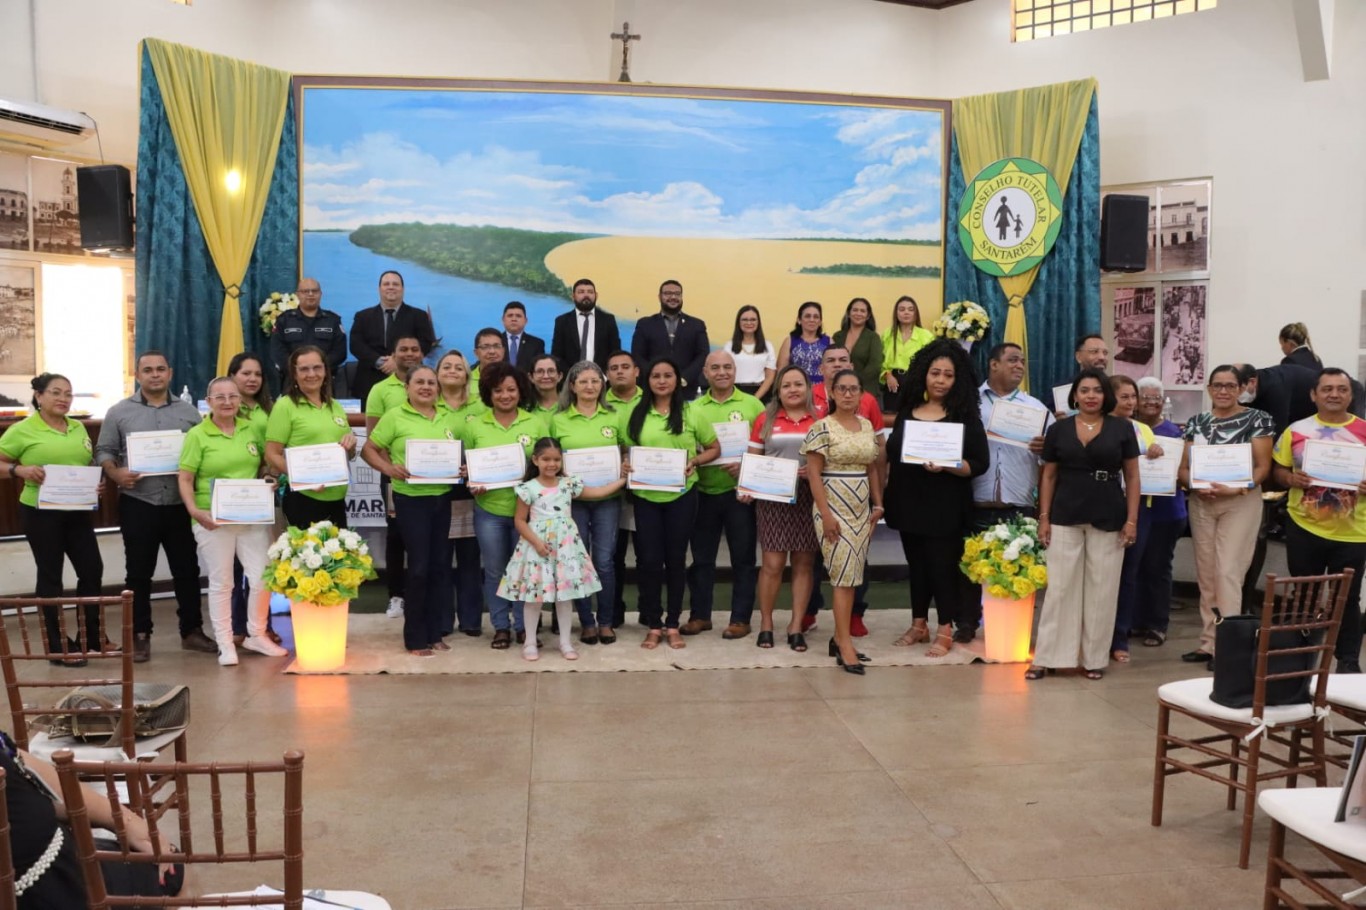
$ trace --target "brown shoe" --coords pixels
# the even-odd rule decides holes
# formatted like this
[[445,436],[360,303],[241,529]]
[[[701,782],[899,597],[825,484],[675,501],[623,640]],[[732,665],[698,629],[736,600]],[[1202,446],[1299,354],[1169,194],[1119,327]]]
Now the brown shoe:
[[140,633],[135,636],[133,662],[136,663],[143,663],[149,661],[151,652],[150,639],[150,634]]
[[702,632],[713,630],[713,625],[710,620],[694,619],[690,619],[680,627],[680,632],[684,635],[696,635]]
[[741,639],[748,636],[751,632],[751,627],[749,623],[742,623],[736,622],[728,625],[726,629],[722,632],[722,638],[729,640]]
[[202,629],[196,629],[188,634],[182,636],[181,647],[185,650],[216,654],[220,651],[217,644],[206,636]]

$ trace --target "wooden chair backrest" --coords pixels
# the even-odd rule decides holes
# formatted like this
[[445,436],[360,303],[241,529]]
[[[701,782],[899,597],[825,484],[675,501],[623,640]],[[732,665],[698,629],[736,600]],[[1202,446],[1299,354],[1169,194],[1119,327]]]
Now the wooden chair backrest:
[[[52,703],[72,688],[87,686],[122,686],[119,744],[130,758],[136,755],[135,731],[132,592],[124,591],[118,596],[56,598],[0,597],[0,672],[3,676],[12,722],[12,736],[20,748],[29,748],[29,724],[32,717],[48,714]],[[62,651],[50,651],[44,623],[44,608],[57,608]],[[87,669],[77,670],[64,668],[56,672],[33,672],[50,659],[87,659]],[[93,616],[97,616],[101,641],[89,641],[87,630]],[[25,700],[25,689],[56,691]],[[72,713],[108,714],[100,708],[75,709]],[[111,627],[107,620],[116,613],[117,623]],[[68,639],[77,641],[77,649],[70,649]],[[117,638],[109,634],[117,628]],[[36,605],[39,610],[27,612]]]
[[16,910],[17,900],[15,892],[15,875],[12,856],[10,825],[5,790],[6,784],[5,771],[0,768],[0,910]]
[[[1253,714],[1260,718],[1266,703],[1266,688],[1269,681],[1314,677],[1310,687],[1312,700],[1316,708],[1325,708],[1327,683],[1344,608],[1355,570],[1349,568],[1340,573],[1320,576],[1279,577],[1274,574],[1267,574],[1256,663]],[[1269,663],[1270,657],[1305,655],[1304,665],[1300,669],[1270,672]],[[1302,639],[1294,648],[1270,647],[1278,632],[1294,632]]]
[[[300,910],[303,904],[302,873],[302,751],[287,751],[280,762],[219,763],[77,762],[70,750],[60,750],[53,757],[90,897],[89,910],[105,910],[116,907],[174,907],[282,905],[288,910]],[[173,897],[119,897],[106,894],[101,868],[103,862],[210,864],[279,862],[283,868],[282,895],[196,898],[183,894]],[[135,803],[147,824],[152,853],[136,853],[130,848],[127,829],[120,815],[113,816],[118,849],[97,850],[81,780],[116,803],[119,798],[117,786],[120,781],[141,798]],[[278,839],[263,834],[257,823],[272,813],[258,813],[258,786],[268,786],[276,775],[283,780],[282,826]],[[210,846],[196,847],[191,790],[201,791],[207,787]],[[165,798],[160,804],[149,798],[166,778],[174,781],[174,787],[160,791]],[[232,802],[240,792],[241,813],[232,812]],[[201,807],[199,833],[205,832]]]

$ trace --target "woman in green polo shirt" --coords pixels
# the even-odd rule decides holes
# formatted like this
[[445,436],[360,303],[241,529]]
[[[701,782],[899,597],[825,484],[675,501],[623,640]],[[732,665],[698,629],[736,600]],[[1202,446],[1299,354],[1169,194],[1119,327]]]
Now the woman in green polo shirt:
[[[612,628],[616,599],[615,553],[622,499],[620,494],[597,500],[574,499],[572,514],[581,539],[591,558],[602,587],[598,593],[596,620],[594,615],[592,597],[579,599],[577,605],[581,627],[581,642],[615,644],[616,636]],[[607,405],[605,398],[607,383],[601,368],[593,361],[581,361],[569,369],[559,408],[551,420],[549,433],[566,453],[573,450],[621,446],[623,413]]]
[[[479,383],[480,397],[488,410],[455,428],[468,451],[518,443],[528,458],[535,441],[548,433],[545,422],[528,409],[535,407],[535,396],[526,374],[504,361],[498,361],[483,367]],[[472,484],[470,490],[475,495],[474,527],[482,564],[485,598],[495,632],[491,647],[503,651],[511,645],[512,629],[516,630],[518,644],[524,643],[526,634],[520,609],[497,594],[497,589],[520,536],[514,524],[517,496],[511,488],[487,490]]]
[[[631,446],[685,449],[688,453],[685,490],[681,492],[642,490],[634,493],[640,621],[650,629],[641,647],[654,650],[666,633],[670,649],[686,647],[678,628],[685,588],[687,549],[697,505],[693,489],[696,479],[696,467],[714,460],[721,452],[712,427],[686,409],[677,366],[670,358],[657,358],[647,370],[647,389],[627,421],[626,443]],[[661,589],[666,582],[668,590],[667,616],[662,616]]]
[[452,648],[444,641],[442,623],[451,597],[447,538],[450,525],[450,484],[413,483],[406,465],[407,445],[410,440],[455,440],[455,436],[446,412],[436,406],[440,393],[436,371],[424,365],[411,369],[406,376],[407,401],[385,413],[371,432],[360,454],[367,464],[391,480],[396,522],[404,544],[407,561],[404,612],[404,645],[412,656],[428,658]]
[[[264,365],[260,358],[249,352],[240,352],[231,359],[227,374],[234,382],[241,397],[239,414],[250,422],[262,446],[265,438],[268,418],[274,402],[264,380]],[[240,645],[245,638],[247,633],[246,619],[249,590],[240,561],[234,561],[234,584],[232,594],[232,622],[234,641]],[[266,636],[279,645],[281,638],[267,625]]]
[[539,416],[549,425],[550,420],[559,408],[561,400],[560,395],[560,384],[562,373],[556,358],[548,354],[543,354],[534,361],[531,367],[530,375],[536,398],[536,405],[532,412]]
[[[445,606],[442,633],[449,634],[457,628],[466,635],[478,638],[482,633],[483,595],[479,548],[472,529],[473,497],[465,483],[454,487],[451,494],[452,532],[458,526],[463,536],[449,537],[446,565],[454,564],[452,583],[454,590],[454,604]],[[441,392],[437,403],[456,433],[466,422],[487,409],[471,386],[468,362],[462,352],[452,349],[443,354],[436,367]]]
[[[289,447],[334,443],[342,445],[348,459],[354,454],[357,442],[342,406],[332,398],[331,383],[323,352],[317,346],[305,345],[294,349],[289,356],[284,394],[271,411],[266,429],[266,459],[275,475],[286,474],[285,448]],[[290,489],[284,500],[284,512],[290,525],[304,529],[315,522],[327,520],[340,528],[347,527],[345,501],[347,485],[305,490]]]
[[246,622],[247,634],[241,645],[246,649],[269,656],[285,656],[288,652],[266,636],[270,596],[262,581],[271,539],[271,526],[254,524],[219,524],[211,514],[212,488],[217,480],[251,480],[262,476],[263,442],[249,419],[240,415],[241,397],[234,379],[224,376],[210,381],[206,394],[211,415],[186,433],[180,457],[178,478],[180,494],[192,519],[192,529],[208,579],[208,605],[220,666],[235,666],[239,663],[231,623],[234,560],[239,560],[250,585]]
[[[19,510],[24,533],[34,557],[37,574],[34,591],[38,598],[59,597],[63,590],[63,557],[69,558],[77,577],[77,597],[97,597],[101,591],[103,565],[93,529],[93,512],[39,509],[38,490],[45,478],[44,465],[91,465],[92,445],[83,424],[67,416],[72,402],[72,386],[65,376],[46,372],[31,380],[33,413],[0,435],[0,470],[23,481]],[[63,641],[56,607],[43,607],[49,652],[59,654],[69,650],[95,649],[103,638],[99,634],[99,607],[89,607],[85,612],[86,642]],[[84,659],[70,658],[53,660],[54,665],[84,666]],[[68,627],[71,637],[79,630]]]

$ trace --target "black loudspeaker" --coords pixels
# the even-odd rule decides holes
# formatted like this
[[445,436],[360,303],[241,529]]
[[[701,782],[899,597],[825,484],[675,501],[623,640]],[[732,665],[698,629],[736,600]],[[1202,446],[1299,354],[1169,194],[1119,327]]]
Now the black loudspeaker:
[[130,251],[134,245],[133,205],[130,171],[121,165],[102,165],[77,168],[77,186],[82,249]]
[[1109,194],[1103,200],[1100,240],[1101,252],[1101,270],[1108,271],[1141,272],[1147,268],[1148,221],[1150,202],[1148,196]]

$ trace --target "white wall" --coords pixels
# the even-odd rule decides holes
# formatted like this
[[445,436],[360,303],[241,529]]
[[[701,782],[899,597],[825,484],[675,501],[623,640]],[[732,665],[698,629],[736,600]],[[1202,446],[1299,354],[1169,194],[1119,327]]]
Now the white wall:
[[1357,166],[1366,134],[1366,3],[1338,2],[1332,80],[1307,84],[1302,78],[1294,25],[1288,0],[1228,0],[1212,12],[1016,45],[1009,43],[1005,0],[980,0],[936,13],[865,0],[266,0],[196,0],[189,9],[163,0],[36,0],[37,47],[28,48],[27,0],[7,0],[0,4],[0,34],[17,37],[0,57],[0,96],[33,99],[31,64],[36,56],[41,102],[88,111],[100,121],[106,157],[131,164],[135,157],[137,121],[136,41],[150,35],[299,72],[581,80],[615,79],[619,52],[607,36],[625,19],[645,38],[633,48],[632,75],[643,81],[951,97],[1096,75],[1100,82],[1103,180],[1112,184],[1213,176],[1211,359],[1277,360],[1276,329],[1291,318],[1307,321],[1326,360],[1356,367],[1359,294],[1366,285],[1366,177]]

